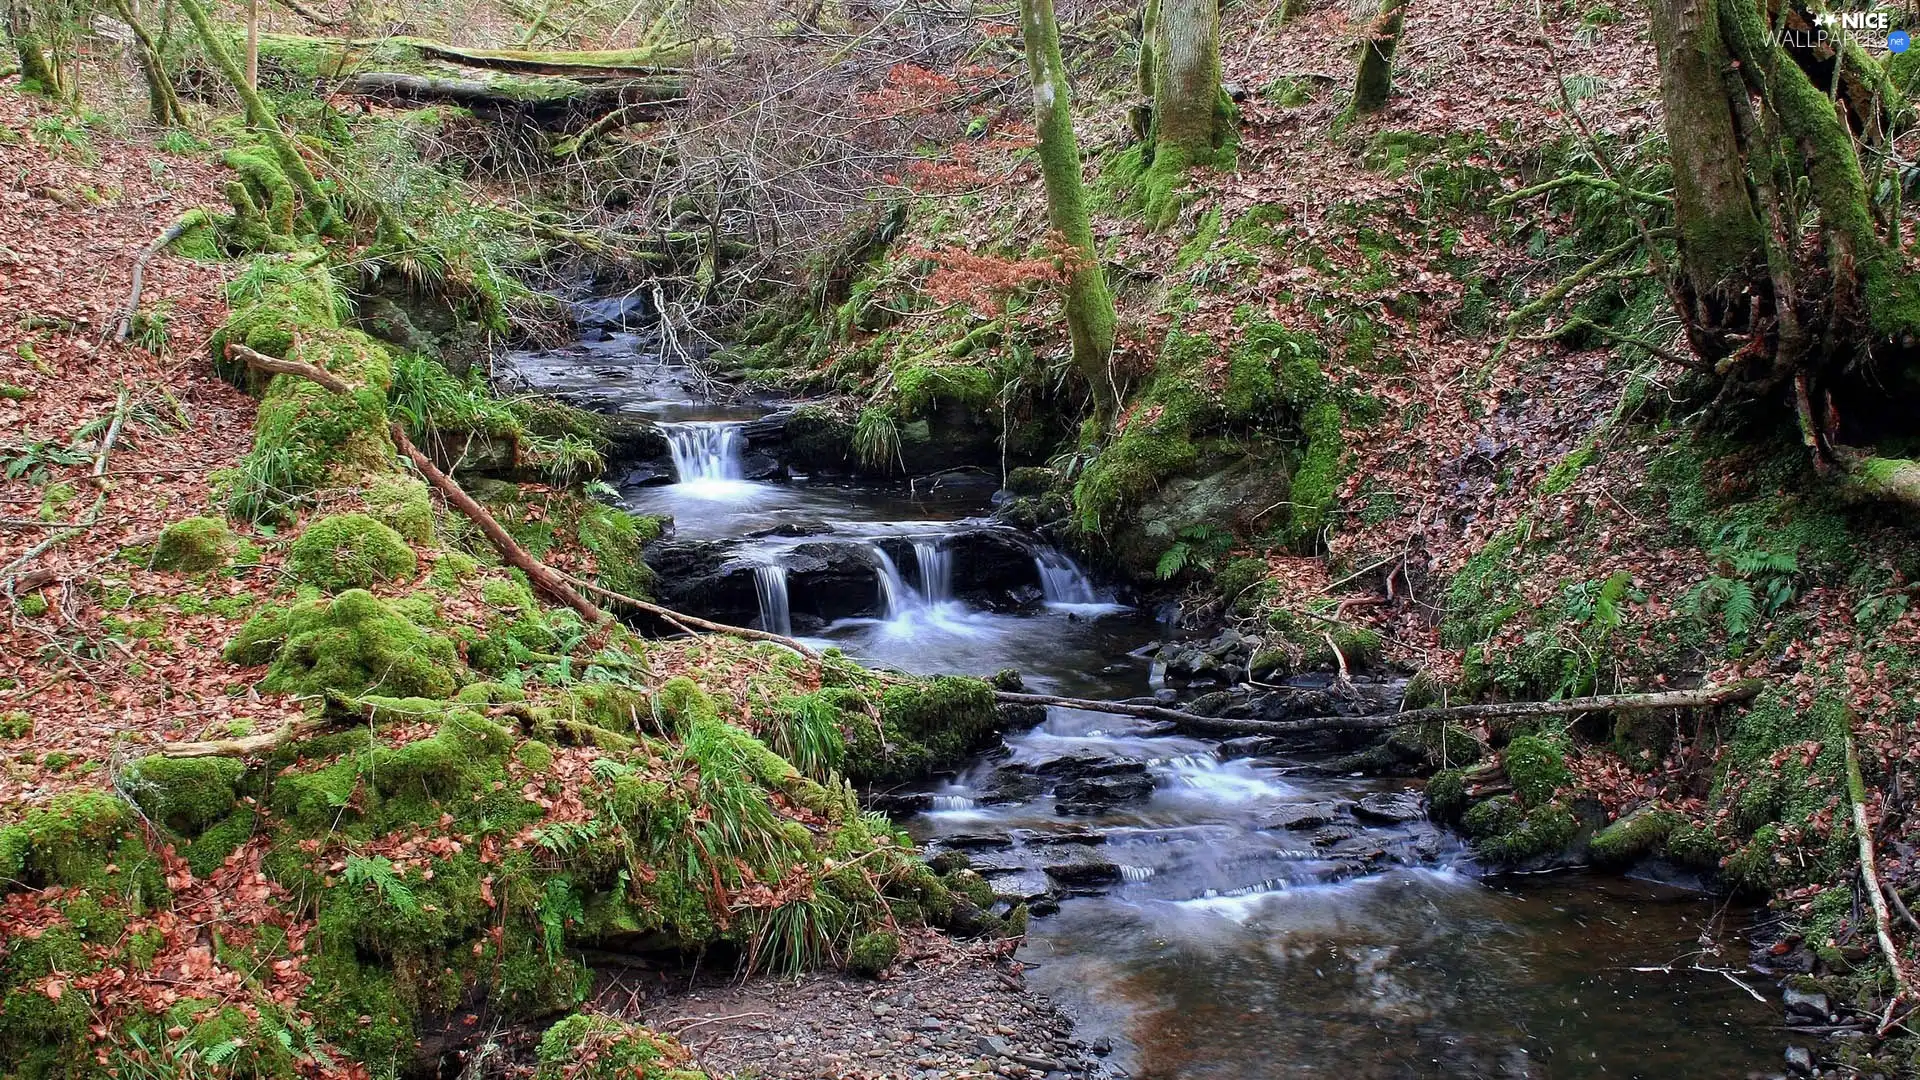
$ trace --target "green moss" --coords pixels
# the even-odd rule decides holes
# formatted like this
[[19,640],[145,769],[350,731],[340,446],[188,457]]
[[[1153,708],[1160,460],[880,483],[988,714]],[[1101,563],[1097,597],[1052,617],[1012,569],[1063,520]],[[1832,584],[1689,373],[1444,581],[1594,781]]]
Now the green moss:
[[[928,681],[890,684],[880,691],[876,703],[871,696],[849,689],[828,690],[822,696],[841,708],[846,747],[845,772],[850,779],[865,782],[899,780],[924,775],[929,769],[955,763],[996,734],[999,724],[991,687],[981,679],[941,677]],[[877,723],[864,706],[870,702],[877,705],[879,717]]]
[[374,477],[363,495],[368,515],[390,528],[409,543],[422,546],[433,544],[434,538],[434,517],[429,488],[425,481],[409,476],[390,475]]
[[704,1080],[704,1074],[685,1066],[691,1056],[672,1039],[607,1015],[582,1013],[570,1016],[551,1026],[540,1040],[535,1080]]
[[29,811],[18,824],[0,828],[0,894],[18,887],[41,889],[51,886],[66,886],[124,898],[136,914],[167,895],[155,861],[141,840],[138,818],[127,804],[115,796],[93,791],[59,795],[46,807]]
[[458,662],[451,640],[429,633],[396,612],[392,606],[361,590],[350,590],[333,599],[307,602],[286,610],[270,609],[253,618],[225,648],[224,656],[233,663],[272,665],[260,688],[271,692],[351,697],[376,689],[391,696],[450,697],[458,687]]
[[411,577],[417,569],[416,554],[398,532],[367,514],[349,513],[327,516],[307,526],[291,546],[286,563],[287,570],[298,581],[335,593],[351,589],[364,589],[378,583]]
[[34,729],[34,723],[30,714],[21,710],[8,710],[0,713],[0,739],[14,740],[26,738],[31,735]]
[[226,757],[172,758],[156,755],[137,760],[128,767],[122,785],[150,819],[189,839],[234,810],[238,798],[235,786],[246,771],[243,761]]
[[208,517],[191,517],[169,524],[161,533],[154,547],[151,562],[153,568],[165,571],[196,573],[223,567],[230,557],[237,539],[222,520]]
[[1431,815],[1440,821],[1457,822],[1468,806],[1464,769],[1453,768],[1440,771],[1429,779],[1425,789]]
[[1561,752],[1554,744],[1543,738],[1529,735],[1514,738],[1502,754],[1502,766],[1517,796],[1524,806],[1537,807],[1551,799],[1557,790],[1570,784],[1573,778]]
[[50,604],[43,592],[33,592],[18,597],[15,602],[15,606],[21,615],[31,618],[36,618],[45,614],[50,609]]
[[[877,978],[886,971],[901,951],[899,935],[888,931],[876,931],[855,939],[849,951],[847,965],[850,971],[869,978]],[[992,902],[991,889],[988,893],[988,904]]]
[[1646,856],[1663,853],[1668,838],[1683,819],[1668,811],[1647,807],[1622,817],[1596,832],[1589,844],[1589,855],[1597,865],[1609,867],[1625,867]]
[[1517,863],[1562,852],[1579,833],[1578,821],[1569,809],[1556,802],[1528,809],[1507,796],[1496,796],[1472,806],[1461,819],[1462,829],[1475,841],[1475,849],[1484,857],[1503,863]]

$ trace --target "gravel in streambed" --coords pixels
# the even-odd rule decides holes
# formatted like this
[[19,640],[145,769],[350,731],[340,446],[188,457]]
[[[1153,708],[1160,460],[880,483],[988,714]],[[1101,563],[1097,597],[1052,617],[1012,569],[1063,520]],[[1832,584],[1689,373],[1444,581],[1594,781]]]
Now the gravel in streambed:
[[657,975],[605,975],[596,1007],[623,1015],[681,1039],[710,1074],[805,1080],[956,1080],[988,1077],[1029,1078],[1108,1077],[1120,1075],[1100,1063],[1104,1042],[1091,1047],[1072,1036],[1073,1020],[1044,996],[1025,989],[1017,971],[987,946],[956,943],[936,935],[916,936],[887,978],[877,981],[836,973],[758,977],[742,983],[660,984]]

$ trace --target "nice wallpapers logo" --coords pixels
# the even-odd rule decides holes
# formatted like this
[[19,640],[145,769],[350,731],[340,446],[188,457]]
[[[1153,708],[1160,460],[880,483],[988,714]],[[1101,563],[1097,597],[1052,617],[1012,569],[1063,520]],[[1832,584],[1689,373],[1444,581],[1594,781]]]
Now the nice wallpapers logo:
[[1814,16],[1812,29],[1785,27],[1780,32],[1781,45],[1798,48],[1836,47],[1841,37],[1849,38],[1860,47],[1868,49],[1882,49],[1892,53],[1905,53],[1913,44],[1907,30],[1893,28],[1893,14],[1883,10],[1843,12],[1821,11]]

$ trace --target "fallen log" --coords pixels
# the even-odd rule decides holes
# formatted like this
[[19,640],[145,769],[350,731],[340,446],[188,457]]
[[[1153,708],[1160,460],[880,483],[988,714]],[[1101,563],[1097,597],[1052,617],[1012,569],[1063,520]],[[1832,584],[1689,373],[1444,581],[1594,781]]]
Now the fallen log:
[[130,338],[133,325],[137,318],[146,266],[157,254],[182,236],[193,223],[193,215],[183,215],[149,245],[136,257],[133,268],[129,296],[117,318],[115,340],[123,344]]
[[1764,687],[1760,679],[1712,685],[1690,690],[1596,696],[1548,701],[1497,703],[1428,708],[1370,715],[1309,717],[1277,721],[1208,717],[1162,706],[1000,691],[996,691],[996,700],[1014,704],[1058,706],[1173,722],[1185,733],[1221,737],[1298,734],[1325,731],[1373,731],[1438,722],[1524,718],[1592,712],[1617,712],[1709,707],[1751,700]]
[[682,74],[691,51],[687,49],[653,49],[554,51],[515,49],[492,50],[464,48],[428,40],[408,38],[404,40],[422,56],[462,66],[524,74],[573,76],[592,75],[637,77]]
[[187,758],[220,756],[235,757],[246,757],[269,752],[288,742],[333,726],[327,720],[306,720],[284,724],[273,732],[216,740],[161,743],[159,754],[173,758]]
[[554,77],[508,80],[459,79],[386,71],[354,74],[339,85],[336,92],[389,104],[415,107],[439,104],[455,104],[487,117],[520,119],[544,128],[565,129],[623,109],[629,122],[665,115],[668,106],[686,100],[686,80],[672,77],[632,79],[584,80]]

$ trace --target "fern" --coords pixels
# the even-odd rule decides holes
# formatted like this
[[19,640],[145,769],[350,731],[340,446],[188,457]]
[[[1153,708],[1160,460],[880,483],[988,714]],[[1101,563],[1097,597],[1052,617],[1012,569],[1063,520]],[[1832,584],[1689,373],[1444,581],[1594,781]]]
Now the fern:
[[530,838],[534,844],[558,858],[566,858],[600,837],[600,822],[595,820],[586,822],[557,821],[534,830]]
[[345,879],[349,885],[359,888],[372,884],[388,903],[405,913],[411,914],[419,911],[419,904],[411,889],[403,881],[391,862],[384,857],[365,857],[349,854],[344,871]]

